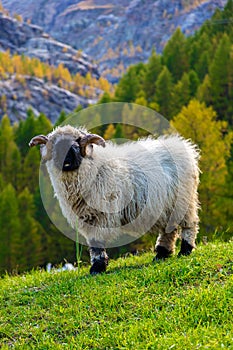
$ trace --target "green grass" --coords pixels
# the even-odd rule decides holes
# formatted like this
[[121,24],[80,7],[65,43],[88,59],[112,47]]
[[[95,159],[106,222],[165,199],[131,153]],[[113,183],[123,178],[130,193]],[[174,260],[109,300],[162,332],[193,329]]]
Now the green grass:
[[188,257],[173,258],[157,263],[152,263],[153,254],[149,253],[136,257],[130,257],[110,262],[107,275],[88,276],[89,267],[80,268],[79,274],[75,271],[49,274],[41,271],[36,271],[20,276],[11,277],[7,276],[0,280],[0,341],[1,349],[131,349],[139,350],[152,349],[233,349],[233,242],[202,245]]

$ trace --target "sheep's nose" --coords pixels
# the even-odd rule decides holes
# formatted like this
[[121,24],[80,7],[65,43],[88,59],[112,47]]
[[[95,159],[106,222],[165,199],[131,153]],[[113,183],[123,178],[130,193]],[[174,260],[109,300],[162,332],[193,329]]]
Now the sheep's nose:
[[80,149],[79,145],[68,140],[63,140],[56,144],[55,149],[55,154],[54,161],[56,166],[59,170],[66,171],[72,171],[76,169],[80,166],[82,158],[80,153]]

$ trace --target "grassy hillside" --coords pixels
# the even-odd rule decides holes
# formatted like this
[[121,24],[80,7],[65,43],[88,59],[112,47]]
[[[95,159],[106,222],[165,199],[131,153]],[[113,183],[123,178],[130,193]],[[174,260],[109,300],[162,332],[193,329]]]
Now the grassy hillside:
[[84,267],[79,271],[49,274],[45,272],[37,271],[21,276],[3,278],[0,282],[0,341],[1,349],[13,348],[18,349],[138,349],[233,349],[233,343],[233,242],[211,244],[200,246],[190,257],[174,258],[163,262],[151,263],[154,254],[148,253],[141,256],[111,261],[107,274],[91,277],[88,273],[89,268]]

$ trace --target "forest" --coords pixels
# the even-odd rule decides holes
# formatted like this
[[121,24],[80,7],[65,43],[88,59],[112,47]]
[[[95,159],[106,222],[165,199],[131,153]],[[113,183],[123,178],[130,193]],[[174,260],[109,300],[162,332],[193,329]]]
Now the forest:
[[[233,235],[233,213],[232,209],[233,191],[233,25],[233,1],[229,0],[223,11],[217,10],[211,20],[207,21],[194,35],[186,38],[178,28],[166,45],[162,54],[158,54],[153,50],[147,63],[140,63],[129,67],[116,86],[114,92],[106,80],[92,81],[91,77],[71,76],[68,70],[62,67],[50,70],[48,66],[35,59],[31,60],[17,55],[10,56],[9,52],[0,54],[0,78],[15,72],[20,80],[22,74],[30,74],[57,82],[62,86],[68,87],[80,93],[80,79],[82,84],[93,85],[105,91],[98,103],[117,102],[132,102],[154,109],[168,119],[178,132],[186,138],[191,138],[201,149],[200,167],[202,172],[199,191],[201,206],[200,216],[201,220],[199,240],[206,239],[210,240],[217,237],[227,241]],[[51,222],[44,210],[40,195],[39,182],[40,153],[38,149],[28,147],[28,143],[33,136],[39,134],[48,134],[54,127],[46,116],[42,114],[37,117],[29,109],[27,119],[11,125],[7,115],[1,116],[0,130],[0,272],[24,271],[51,263],[60,263],[65,260],[75,262],[75,243],[63,236]],[[134,139],[141,135],[139,130],[131,130],[126,128],[122,120],[122,124],[104,126],[98,130],[105,138],[124,137]],[[151,248],[151,237],[146,235],[129,246],[112,250],[112,257],[129,250]],[[67,117],[62,111],[56,125],[60,124]],[[5,105],[4,96],[1,96],[0,105]]]

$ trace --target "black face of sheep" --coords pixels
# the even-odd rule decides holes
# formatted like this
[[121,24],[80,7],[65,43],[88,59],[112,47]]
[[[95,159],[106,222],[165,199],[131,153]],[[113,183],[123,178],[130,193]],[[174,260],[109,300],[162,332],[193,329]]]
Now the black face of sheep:
[[80,136],[76,138],[71,138],[71,135],[67,135],[67,137],[62,138],[59,140],[55,140],[51,137],[49,137],[42,135],[35,136],[30,142],[29,145],[31,147],[35,146],[40,145],[41,151],[42,160],[45,161],[49,160],[53,158],[54,159],[54,163],[58,169],[66,172],[71,171],[78,169],[84,157],[87,156],[87,148],[89,148],[89,152],[88,156],[90,157],[92,152],[93,145],[91,144],[96,144],[105,147],[105,140],[98,135],[94,134],[83,134],[80,131]]
[[54,162],[56,166],[58,169],[66,172],[69,171],[73,171],[77,169],[78,169],[81,164],[83,158],[81,154],[81,151],[80,146],[78,140],[74,142],[68,139],[64,139],[57,142],[54,148]]
[[82,159],[80,152],[80,148],[78,145],[74,144],[70,147],[70,148],[64,160],[62,170],[65,171],[72,171],[78,169],[81,163]]

